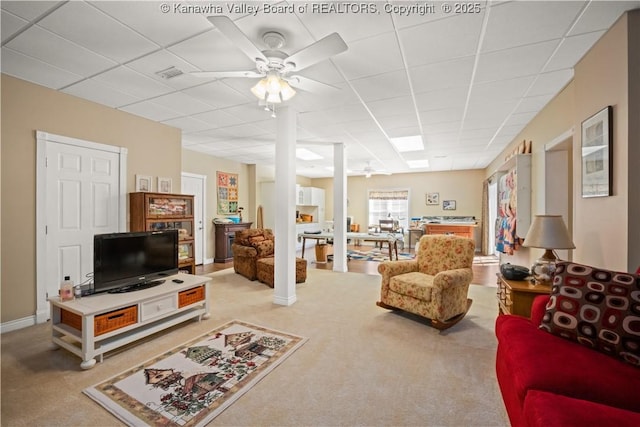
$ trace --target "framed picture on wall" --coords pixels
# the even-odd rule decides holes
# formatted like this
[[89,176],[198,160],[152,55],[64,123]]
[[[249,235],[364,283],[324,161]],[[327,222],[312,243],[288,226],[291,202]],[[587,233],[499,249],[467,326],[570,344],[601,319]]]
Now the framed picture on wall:
[[140,192],[151,192],[152,190],[152,178],[151,176],[143,175],[136,175],[135,178],[135,191]]
[[425,196],[425,201],[426,205],[438,205],[439,203],[439,193],[435,192],[431,192],[433,193],[426,193]]
[[581,151],[582,163],[581,182],[583,198],[612,196],[612,179],[613,167],[612,144],[613,140],[612,125],[612,107],[609,105],[583,122],[581,127],[582,133],[582,142]]
[[157,191],[160,193],[171,193],[172,189],[172,180],[171,178],[163,177],[158,177],[157,187]]
[[456,210],[456,201],[454,200],[444,200],[443,203],[443,210]]

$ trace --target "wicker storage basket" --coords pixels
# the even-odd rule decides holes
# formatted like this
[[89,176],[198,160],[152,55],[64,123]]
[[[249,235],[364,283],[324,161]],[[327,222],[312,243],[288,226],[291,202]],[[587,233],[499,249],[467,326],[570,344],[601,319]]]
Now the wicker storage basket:
[[204,300],[205,296],[205,292],[204,285],[198,287],[179,292],[178,299],[179,297],[178,306],[179,308],[196,303],[197,302]]
[[79,315],[61,308],[61,318],[60,323],[67,325],[80,331],[82,331],[82,317]]
[[96,336],[137,323],[137,305],[132,306],[95,316],[94,323],[94,335]]

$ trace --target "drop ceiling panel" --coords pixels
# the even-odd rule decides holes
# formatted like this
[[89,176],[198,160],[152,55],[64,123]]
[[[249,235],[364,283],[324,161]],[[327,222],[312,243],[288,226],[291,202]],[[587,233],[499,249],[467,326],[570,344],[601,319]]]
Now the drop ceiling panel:
[[245,104],[248,101],[252,101],[252,94],[243,94],[239,92],[218,80],[182,90],[184,91],[182,92],[216,108],[221,108]]
[[140,98],[120,91],[113,88],[113,87],[92,79],[88,79],[64,88],[62,91],[69,94],[90,100],[97,103],[115,108],[137,102],[141,99]]
[[521,46],[528,45],[550,40],[559,39],[564,36],[586,2],[582,1],[531,1],[527,2],[506,2],[491,8],[489,19],[481,52],[491,52]]
[[193,118],[197,119],[207,124],[211,128],[216,128],[229,126],[236,125],[242,123],[241,119],[232,115],[225,111],[221,110],[216,110],[212,111],[208,111],[203,113],[193,115]]
[[544,69],[545,72],[572,68],[584,55],[589,49],[604,33],[604,31],[597,31],[595,32],[567,38],[563,40],[558,49]]
[[182,130],[183,137],[186,134],[203,131],[204,130],[211,129],[210,125],[200,120],[198,120],[192,117],[179,117],[181,118],[171,119],[161,122],[167,125],[175,127]]
[[154,103],[164,106],[178,112],[182,115],[196,114],[212,110],[215,107],[210,104],[201,101],[183,92],[175,92],[157,97],[153,99]]
[[[369,37],[378,34],[393,31],[391,17],[385,13],[326,13],[320,13],[312,8],[313,2],[309,2],[310,5],[307,13],[297,13],[306,28],[308,28],[312,35],[318,38],[326,35],[332,32],[337,32],[348,44],[354,41]],[[316,7],[322,7],[321,3],[330,3],[328,2],[315,2]],[[375,2],[370,2],[361,7],[366,7]],[[351,5],[357,6],[357,2],[350,2]],[[375,1],[377,8],[381,4]],[[330,2],[338,5],[341,2]]]
[[[343,72],[348,79],[355,79],[382,74],[404,68],[396,36],[394,32],[389,32],[352,42],[349,46],[350,55],[339,55],[334,58],[334,61]],[[380,52],[385,52],[384,61],[380,56]]]
[[411,96],[400,97],[371,102],[367,103],[367,106],[375,118],[396,115],[402,114],[403,115],[411,115],[415,116],[415,109],[413,99]]
[[581,18],[567,35],[572,35],[581,34],[593,31],[605,30],[615,23],[615,22],[624,11],[633,9],[640,8],[640,1],[595,1],[589,2],[584,13]]
[[76,1],[68,2],[40,21],[39,25],[71,41],[120,63],[126,62],[158,49],[158,45],[150,41],[87,3]]
[[473,56],[466,57],[438,63],[415,67],[409,69],[413,89],[415,93],[429,92],[454,87],[466,87],[470,84],[475,60]]
[[423,127],[428,127],[445,123],[449,123],[454,122],[459,123],[462,119],[464,112],[463,106],[457,108],[446,108],[437,110],[423,111],[419,113],[421,124],[422,122]]
[[533,75],[541,71],[543,67],[557,46],[560,41],[556,41],[544,42],[536,44],[503,50],[495,52],[482,54],[479,59],[475,80],[478,83],[519,77]]
[[0,16],[0,24],[1,39],[3,44],[8,38],[12,36],[27,24],[27,21],[19,17],[7,12],[3,9]]
[[93,75],[105,69],[117,66],[117,63],[67,40],[37,26],[32,26],[10,41],[6,46],[17,51],[54,66],[86,77]]
[[175,91],[172,87],[164,84],[135,71],[125,66],[121,66],[105,72],[95,77],[95,80],[110,86],[117,90],[139,98],[152,98]]
[[2,61],[0,61],[1,68],[3,73],[47,87],[54,89],[59,89],[81,79],[83,76],[66,71],[24,55],[7,48],[3,46],[2,51]]
[[127,112],[156,121],[160,122],[176,118],[181,116],[181,114],[172,109],[166,107],[151,101],[144,101],[122,107],[120,109]]
[[463,109],[466,103],[469,87],[456,87],[420,93],[415,95],[417,107],[418,111],[422,112],[426,111],[456,108]]
[[481,29],[484,11],[478,14],[464,14],[403,29],[399,31],[401,43],[410,68],[430,63],[434,63],[475,54]]
[[354,80],[352,82],[353,87],[360,95],[364,101],[372,101],[393,98],[410,94],[408,79],[405,71],[395,71],[375,76]]
[[477,84],[472,88],[469,104],[484,104],[488,102],[493,103],[505,100],[511,100],[520,98],[526,94],[529,88],[535,80],[535,76],[527,76],[518,78],[482,83]]
[[136,1],[128,2],[126,8],[114,1],[98,1],[91,4],[112,17],[130,27],[147,38],[162,46],[166,46],[190,37],[200,32],[210,29],[211,25],[204,14],[190,13],[180,13],[172,10],[168,13],[161,12],[161,5],[166,4],[173,6],[182,4],[178,2]]
[[559,92],[573,77],[573,69],[567,69],[548,73],[540,74],[535,82],[527,94],[527,95],[531,96],[546,95]]
[[[24,20],[31,21],[47,13],[47,12],[55,9],[65,2],[45,1],[35,1],[31,2],[23,1],[2,1],[2,9],[6,10],[19,17],[23,18]],[[4,22],[2,22],[3,26]]]
[[174,67],[184,73],[197,70],[198,69],[167,50],[160,50],[130,62],[126,66],[175,89],[182,89],[206,83],[209,80],[185,74],[169,79],[164,79],[155,73]]
[[514,112],[514,114],[527,112],[536,114],[552,99],[552,95],[546,95],[528,96],[523,98],[518,106]]
[[246,55],[217,30],[212,29],[200,35],[171,46],[167,50],[202,71],[236,71],[255,70],[255,63],[249,59]]

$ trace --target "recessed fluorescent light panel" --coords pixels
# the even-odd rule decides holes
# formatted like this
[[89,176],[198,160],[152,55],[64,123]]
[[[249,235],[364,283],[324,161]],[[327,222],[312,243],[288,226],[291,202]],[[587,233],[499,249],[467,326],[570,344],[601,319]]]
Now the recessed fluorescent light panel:
[[323,157],[305,148],[296,148],[296,156],[298,159],[305,160],[318,160],[323,158]]
[[407,165],[411,168],[425,168],[429,167],[429,164],[428,159],[423,159],[421,160],[409,160],[407,161]]
[[395,138],[391,138],[390,141],[399,152],[405,152],[423,150],[424,146],[421,135],[415,135],[417,136],[412,136]]

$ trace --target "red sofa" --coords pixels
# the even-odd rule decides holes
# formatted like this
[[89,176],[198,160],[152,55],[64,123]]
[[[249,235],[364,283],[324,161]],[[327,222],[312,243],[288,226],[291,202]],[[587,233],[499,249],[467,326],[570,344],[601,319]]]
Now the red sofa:
[[[530,319],[514,315],[502,315],[497,318],[495,331],[498,341],[496,364],[497,378],[509,418],[513,426],[617,426],[640,426],[640,368],[601,351],[597,351],[569,339],[562,338],[539,328],[551,296],[537,296],[534,302]],[[559,283],[554,280],[554,287]]]

